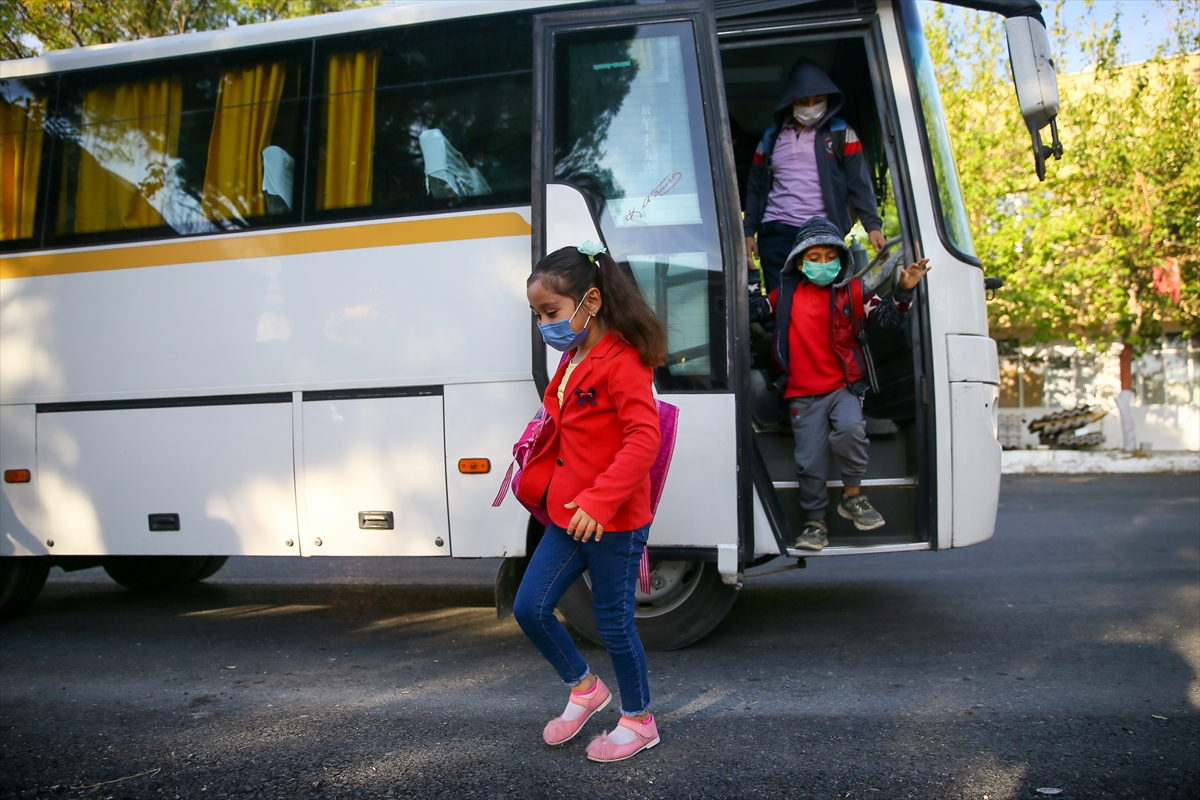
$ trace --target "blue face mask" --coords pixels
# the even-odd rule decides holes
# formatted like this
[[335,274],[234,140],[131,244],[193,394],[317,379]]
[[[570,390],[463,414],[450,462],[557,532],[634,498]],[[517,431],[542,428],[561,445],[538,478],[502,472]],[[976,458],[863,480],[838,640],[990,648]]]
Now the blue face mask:
[[840,259],[836,259],[827,263],[803,261],[802,273],[815,285],[824,286],[833,282],[841,271]]
[[557,321],[543,325],[539,325],[539,329],[546,344],[557,350],[564,352],[576,347],[585,340],[588,334],[588,328],[586,324],[579,332],[575,332],[571,326],[571,322],[582,306],[582,299],[570,319]]

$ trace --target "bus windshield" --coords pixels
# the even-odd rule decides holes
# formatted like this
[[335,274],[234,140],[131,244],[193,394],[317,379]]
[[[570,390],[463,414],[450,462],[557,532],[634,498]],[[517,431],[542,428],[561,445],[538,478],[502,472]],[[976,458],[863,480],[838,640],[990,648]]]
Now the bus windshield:
[[936,184],[935,196],[940,209],[943,233],[950,247],[972,258],[976,256],[970,232],[969,223],[955,164],[935,74],[924,36],[920,15],[915,3],[906,2],[902,14],[928,142],[933,178]]

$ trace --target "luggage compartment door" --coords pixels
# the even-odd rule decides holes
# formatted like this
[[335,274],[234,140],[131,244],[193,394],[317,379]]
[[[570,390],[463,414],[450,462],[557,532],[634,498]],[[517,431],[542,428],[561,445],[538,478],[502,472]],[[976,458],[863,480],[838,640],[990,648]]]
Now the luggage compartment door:
[[37,415],[38,492],[46,517],[45,538],[53,540],[52,555],[299,555],[292,449],[292,408],[289,394],[263,402],[147,408],[118,408],[45,412],[41,406]]
[[442,387],[421,387],[408,390],[381,390],[397,397],[335,392],[305,392],[303,406],[303,490],[307,524],[302,524],[305,555],[384,555],[391,556],[450,555],[443,419]]

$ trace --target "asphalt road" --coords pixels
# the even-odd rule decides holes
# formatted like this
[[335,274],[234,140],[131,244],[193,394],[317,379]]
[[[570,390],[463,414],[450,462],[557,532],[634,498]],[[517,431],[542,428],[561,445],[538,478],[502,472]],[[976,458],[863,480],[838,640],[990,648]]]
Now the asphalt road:
[[[1200,478],[1163,476],[1006,477],[995,539],[964,551],[815,559],[808,568],[749,582],[730,615],[712,636],[681,652],[650,654],[651,683],[663,744],[625,763],[601,766],[584,760],[587,736],[554,750],[539,741],[543,722],[561,709],[565,691],[511,620],[496,623],[490,586],[497,563],[396,559],[236,559],[206,585],[166,598],[129,594],[96,570],[65,575],[57,570],[29,614],[0,628],[0,797],[205,798],[852,798],[1039,798],[1038,789],[1061,789],[1061,798],[1194,798],[1200,795]],[[612,676],[605,653],[590,647],[584,651],[602,677]],[[585,732],[615,724],[615,702]]]

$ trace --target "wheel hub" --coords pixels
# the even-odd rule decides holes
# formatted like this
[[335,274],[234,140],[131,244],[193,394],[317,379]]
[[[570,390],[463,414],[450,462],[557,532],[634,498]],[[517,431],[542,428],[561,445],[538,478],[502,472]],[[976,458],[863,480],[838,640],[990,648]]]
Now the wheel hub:
[[[698,585],[702,564],[688,561],[650,561],[650,594],[642,593],[640,580],[635,595],[635,617],[641,619],[654,617],[669,613],[687,601]],[[590,590],[591,586],[590,573],[585,570],[584,577]]]

